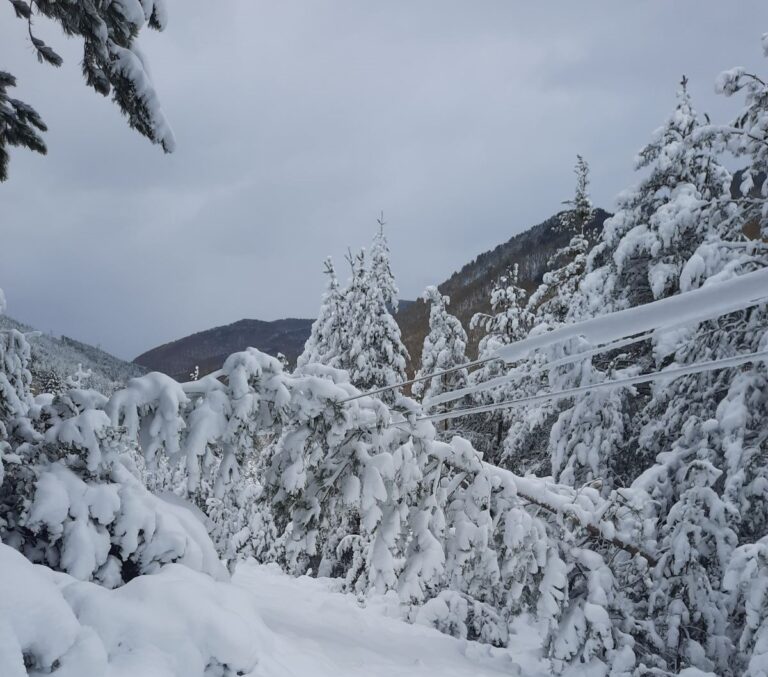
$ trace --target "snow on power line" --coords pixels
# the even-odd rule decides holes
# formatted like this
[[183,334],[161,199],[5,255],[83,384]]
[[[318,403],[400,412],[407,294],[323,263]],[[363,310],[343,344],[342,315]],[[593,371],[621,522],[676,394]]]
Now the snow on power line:
[[[715,318],[710,310],[699,317],[689,318],[638,335],[598,345],[590,348],[541,365],[532,370],[530,374],[540,374],[562,366],[569,365],[599,354],[613,351],[652,339],[658,332],[671,331],[687,327],[708,320]],[[462,399],[467,396],[490,390],[505,385],[518,378],[518,374],[510,373],[470,386],[441,394],[424,401],[423,405],[425,409],[433,408],[438,405]],[[716,312],[720,316],[741,310],[768,301],[768,296],[764,299],[743,301],[727,307],[718,308]]]
[[[519,361],[538,349],[581,336],[597,348],[575,355],[567,361],[577,361],[589,355],[611,350],[643,340],[654,331],[667,330],[697,323],[768,301],[768,267],[723,282],[712,283],[701,288],[639,306],[559,327],[550,332],[526,338],[501,348],[492,356],[456,367],[365,392],[341,401],[346,402],[400,388],[447,374],[460,369],[466,369],[496,360],[503,360],[508,363]],[[433,405],[447,401],[450,394],[446,393],[438,400],[434,397],[428,404]],[[457,399],[475,391],[471,388],[456,392]],[[556,366],[569,363],[560,359]]]
[[566,399],[586,392],[626,387],[637,384],[659,381],[669,381],[683,376],[721,369],[764,360],[768,362],[768,350],[683,366],[635,376],[592,384],[550,393],[544,393],[532,396],[486,405],[456,410],[449,412],[421,417],[415,421],[439,421],[451,419],[473,414],[484,413],[539,402]]
[[550,332],[528,338],[500,348],[495,355],[509,363],[525,357],[536,349],[581,336],[594,345],[608,343],[638,334],[720,316],[740,304],[745,307],[768,301],[768,268],[763,268],[724,282],[712,283],[701,288],[642,305],[559,327]]

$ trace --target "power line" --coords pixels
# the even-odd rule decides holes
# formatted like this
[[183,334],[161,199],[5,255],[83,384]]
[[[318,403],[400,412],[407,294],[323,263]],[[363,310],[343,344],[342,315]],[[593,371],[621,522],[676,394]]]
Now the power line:
[[[504,347],[495,355],[463,364],[455,367],[414,378],[406,381],[364,392],[339,401],[344,403],[398,389],[417,383],[498,360],[510,363],[518,362],[527,357],[529,353],[555,343],[578,337],[580,326],[591,327],[597,321],[603,321],[613,316],[624,316],[630,310],[642,309],[646,314],[653,306],[690,295],[694,295],[698,298],[704,298],[701,292],[710,290],[703,288],[643,305],[634,308],[596,317],[580,322],[564,325],[550,332],[527,338]],[[661,324],[650,327],[639,336],[610,341],[583,353],[574,355],[572,361],[577,361],[583,357],[631,344],[645,339],[646,334],[650,335],[657,331],[664,331],[695,324],[766,302],[768,298],[764,295],[716,307],[713,312],[695,314],[682,312],[684,319],[667,325]],[[741,292],[745,281],[756,273],[749,273],[717,286],[727,287],[731,297],[739,297],[734,291]],[[521,354],[512,360],[506,353],[515,348]],[[734,282],[739,282],[739,287],[733,291],[729,288],[734,286]],[[768,274],[768,268],[755,272]],[[567,364],[566,358],[562,358],[559,364]],[[529,346],[527,351],[519,351],[521,347]]]
[[456,410],[444,413],[425,416],[417,418],[414,422],[427,421],[439,421],[452,419],[474,414],[486,413],[530,403],[570,398],[575,395],[591,391],[604,390],[665,379],[675,379],[682,376],[736,366],[768,358],[768,350],[758,352],[689,365],[681,367],[594,384],[587,385],[550,393],[545,393],[527,397],[509,400],[503,402]]
[[348,398],[338,401],[341,403],[345,403],[366,397],[375,395],[392,390],[401,388],[419,382],[425,381],[462,370],[477,366],[493,361],[502,360],[498,355],[470,362],[459,366],[418,377],[399,383],[364,392]]
[[[701,315],[698,319],[689,319],[676,323],[632,337],[596,346],[587,350],[569,355],[554,361],[540,365],[531,370],[528,375],[534,376],[561,366],[572,364],[601,353],[613,351],[641,342],[652,339],[657,332],[667,332],[701,323],[705,321],[715,319],[710,313]],[[456,390],[443,393],[423,402],[423,408],[429,409],[442,404],[452,402],[472,394],[483,392],[502,386],[514,380],[519,376],[511,372],[502,376],[471,386]],[[726,315],[749,307],[754,304],[751,302],[735,304],[726,308],[719,309],[719,315]],[[707,336],[720,328],[716,328],[698,336]]]

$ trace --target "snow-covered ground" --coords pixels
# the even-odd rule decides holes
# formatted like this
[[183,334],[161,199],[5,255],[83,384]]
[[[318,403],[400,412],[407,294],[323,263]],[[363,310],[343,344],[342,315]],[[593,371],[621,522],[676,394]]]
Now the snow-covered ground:
[[304,577],[293,578],[281,573],[276,566],[264,566],[249,562],[240,565],[233,579],[235,585],[246,589],[254,597],[263,621],[273,634],[271,646],[253,675],[263,677],[469,677],[504,675],[544,675],[548,673],[536,669],[534,653],[522,633],[515,649],[498,649],[476,643],[455,639],[430,628],[410,624],[388,615],[395,612],[383,597],[362,608],[354,596],[333,591],[333,580]]

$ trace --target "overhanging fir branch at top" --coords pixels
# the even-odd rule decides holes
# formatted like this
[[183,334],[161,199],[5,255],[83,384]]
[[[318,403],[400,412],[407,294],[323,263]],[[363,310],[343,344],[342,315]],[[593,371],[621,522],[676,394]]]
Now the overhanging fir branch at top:
[[[39,15],[59,24],[67,36],[83,38],[82,72],[88,85],[104,96],[110,95],[127,119],[130,126],[167,152],[173,152],[175,145],[174,135],[165,117],[144,61],[136,49],[136,39],[145,25],[156,30],[163,30],[167,22],[164,0],[124,0],[107,3],[93,3],[86,0],[59,2],[52,0],[9,0],[17,17],[25,21],[30,40],[39,61],[58,67],[63,59],[33,32],[33,16]],[[0,85],[0,181],[7,180],[8,147],[15,146],[46,154],[45,144],[36,132],[48,130],[37,112],[29,105],[8,97],[5,90],[17,83],[12,76],[5,73]]]

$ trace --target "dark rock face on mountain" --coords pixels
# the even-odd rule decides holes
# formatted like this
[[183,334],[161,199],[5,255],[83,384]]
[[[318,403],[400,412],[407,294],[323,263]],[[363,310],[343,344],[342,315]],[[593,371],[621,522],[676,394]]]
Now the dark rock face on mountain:
[[189,380],[191,374],[198,365],[201,376],[219,368],[230,354],[252,347],[275,356],[281,352],[293,363],[303,349],[304,344],[309,335],[313,320],[289,318],[269,322],[260,320],[244,319],[229,325],[209,329],[154,348],[137,357],[134,362],[151,370],[163,372],[181,381]]
[[[458,317],[467,331],[470,339],[469,354],[474,355],[480,337],[479,332],[469,332],[469,322],[476,312],[490,312],[489,296],[495,280],[515,264],[519,265],[520,284],[530,292],[538,285],[547,269],[547,263],[553,254],[568,242],[571,236],[560,227],[560,215],[556,215],[519,234],[492,250],[481,254],[439,286],[440,291],[452,299],[448,310]],[[396,316],[402,332],[404,341],[411,357],[411,369],[419,364],[424,338],[428,330],[428,306],[420,300],[410,306],[400,309]],[[599,208],[585,230],[590,239],[600,233],[604,222],[611,215]]]

